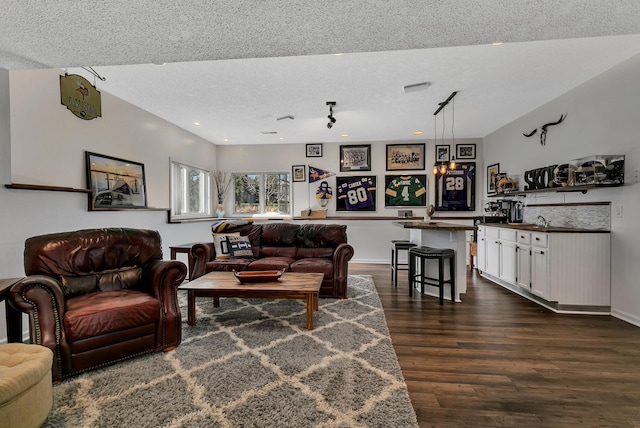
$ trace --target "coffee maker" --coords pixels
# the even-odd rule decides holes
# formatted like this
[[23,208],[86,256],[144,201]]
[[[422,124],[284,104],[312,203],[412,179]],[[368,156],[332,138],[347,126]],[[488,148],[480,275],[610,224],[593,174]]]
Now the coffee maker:
[[502,199],[497,201],[500,205],[501,210],[507,218],[509,223],[522,223],[523,219],[523,205],[521,201],[515,200],[506,199]]

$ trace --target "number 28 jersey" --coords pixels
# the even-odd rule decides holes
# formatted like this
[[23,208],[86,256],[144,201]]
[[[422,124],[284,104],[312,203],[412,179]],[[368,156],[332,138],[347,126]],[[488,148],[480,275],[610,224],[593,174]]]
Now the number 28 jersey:
[[337,190],[339,200],[344,200],[345,204],[347,210],[356,210],[366,208],[374,205],[374,200],[373,193],[376,187],[371,177],[363,177],[362,178],[340,184]]
[[442,175],[438,177],[438,185],[440,190],[438,206],[452,210],[463,210],[470,209],[472,202],[472,194],[473,188],[472,183],[474,171],[469,169],[448,170],[446,175]]

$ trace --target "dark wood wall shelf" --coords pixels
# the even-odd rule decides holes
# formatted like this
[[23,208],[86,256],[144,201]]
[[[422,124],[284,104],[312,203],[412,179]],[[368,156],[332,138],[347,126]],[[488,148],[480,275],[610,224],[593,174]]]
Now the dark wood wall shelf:
[[578,186],[562,187],[556,187],[540,189],[530,190],[517,191],[506,193],[490,195],[486,195],[489,197],[498,197],[521,196],[525,196],[530,194],[547,193],[567,193],[580,192],[584,194],[589,190],[600,188],[613,187],[610,186],[582,185]]

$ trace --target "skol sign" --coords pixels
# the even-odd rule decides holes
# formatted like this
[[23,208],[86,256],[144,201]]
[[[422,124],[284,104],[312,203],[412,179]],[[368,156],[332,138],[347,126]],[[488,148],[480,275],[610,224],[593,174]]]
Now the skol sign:
[[80,75],[65,75],[60,77],[60,82],[61,104],[65,105],[73,114],[82,119],[86,120],[90,120],[101,116],[101,95],[95,86],[91,85],[89,81]]
[[524,176],[524,180],[526,184],[525,190],[532,190],[549,188],[553,182],[554,176],[554,170],[557,165],[550,166],[527,171],[525,171]]

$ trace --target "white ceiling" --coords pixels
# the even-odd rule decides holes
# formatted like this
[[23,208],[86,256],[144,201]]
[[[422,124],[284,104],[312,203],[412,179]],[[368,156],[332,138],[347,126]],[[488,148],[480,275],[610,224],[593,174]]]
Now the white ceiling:
[[[434,138],[434,110],[454,91],[460,92],[437,119],[437,133],[440,138],[445,119],[445,138],[450,138],[455,105],[455,138],[482,137],[634,55],[640,54],[640,3],[636,0],[525,0],[321,1],[190,1],[142,0],[80,1],[2,0],[0,11],[0,67],[12,70],[31,68],[64,68],[93,80],[90,74],[76,67],[91,66],[108,80],[96,82],[98,87],[217,144],[239,144],[366,141]],[[430,80],[431,86],[425,91],[404,94],[403,86]],[[328,101],[335,101],[335,127],[327,130]],[[563,112],[550,110],[548,120],[555,120]],[[423,136],[413,136],[414,130],[424,130]],[[290,114],[294,119],[275,120]],[[492,46],[491,42],[504,42],[503,46]]]

